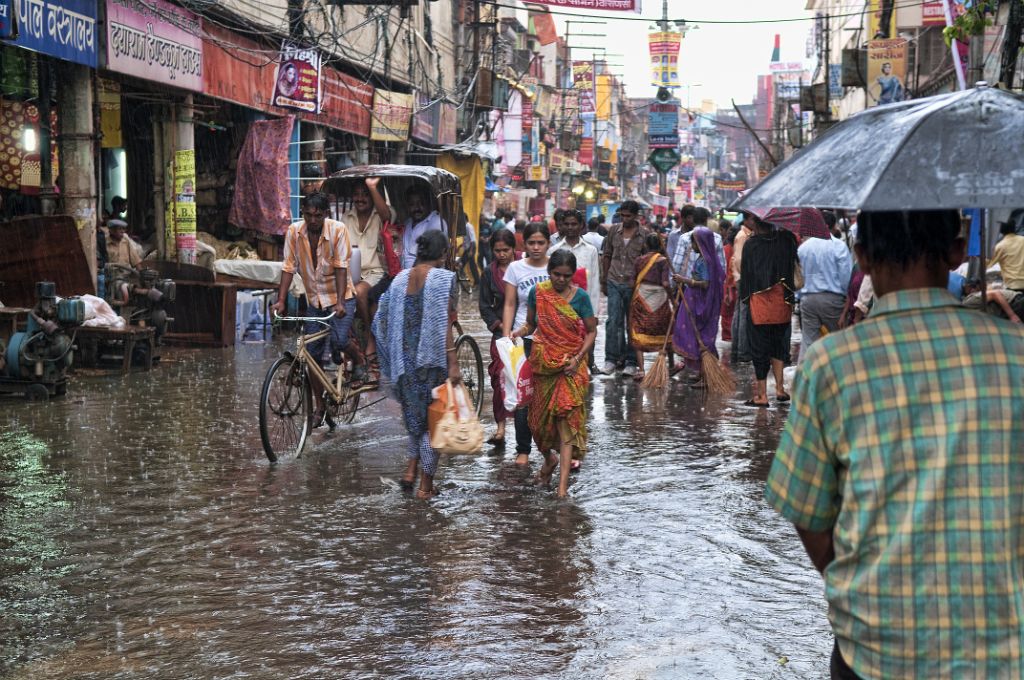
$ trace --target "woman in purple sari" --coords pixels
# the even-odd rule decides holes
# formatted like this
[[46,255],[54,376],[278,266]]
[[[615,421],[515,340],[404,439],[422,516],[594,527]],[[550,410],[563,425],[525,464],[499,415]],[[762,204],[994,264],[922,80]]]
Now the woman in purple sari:
[[702,345],[717,357],[716,341],[724,289],[725,271],[717,255],[713,231],[705,227],[697,227],[692,231],[691,242],[696,259],[688,257],[683,271],[676,273],[674,279],[685,287],[684,298],[686,304],[680,304],[675,321],[672,338],[673,350],[684,358],[686,366],[697,374],[690,380],[694,387],[704,386],[700,360]]

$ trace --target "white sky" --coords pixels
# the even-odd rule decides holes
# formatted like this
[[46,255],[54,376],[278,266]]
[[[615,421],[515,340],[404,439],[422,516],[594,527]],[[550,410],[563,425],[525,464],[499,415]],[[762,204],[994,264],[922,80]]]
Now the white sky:
[[[686,32],[680,51],[680,82],[689,87],[690,105],[698,109],[702,99],[713,99],[719,107],[729,107],[730,98],[734,98],[737,104],[750,103],[756,91],[756,75],[767,73],[776,32],[781,35],[781,61],[803,61],[810,66],[814,61],[805,59],[807,40],[813,25],[812,13],[804,9],[807,0],[668,0],[669,19],[683,19],[700,27]],[[580,20],[608,20],[606,25],[572,25],[572,33],[601,33],[604,37],[570,36],[570,45],[605,47],[608,53],[624,56],[608,57],[612,70],[623,76],[628,97],[653,96],[657,89],[649,84],[650,74],[647,34],[652,30],[650,22],[615,20],[616,13],[605,12],[598,16],[579,13]],[[722,24],[700,23],[705,20],[791,19],[807,18],[803,21],[766,24]],[[642,17],[661,17],[661,0],[643,0]],[[573,21],[574,17],[555,15],[559,35],[566,36],[566,21]],[[573,59],[591,59],[591,51],[573,50]],[[686,105],[687,87],[680,87],[675,94]],[[550,7],[554,11],[566,11],[559,7]]]

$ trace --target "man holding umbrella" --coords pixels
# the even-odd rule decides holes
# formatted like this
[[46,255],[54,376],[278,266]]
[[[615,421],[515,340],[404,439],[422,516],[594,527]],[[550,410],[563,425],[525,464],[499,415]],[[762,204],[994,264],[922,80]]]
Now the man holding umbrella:
[[766,500],[795,526],[815,567],[823,574],[835,642],[831,663],[831,678],[1024,677],[1024,451],[1024,335],[1016,325],[965,309],[946,290],[949,271],[961,263],[965,248],[957,210],[862,212],[855,252],[862,269],[871,276],[878,299],[869,318],[810,346],[794,380],[793,406],[767,481]]

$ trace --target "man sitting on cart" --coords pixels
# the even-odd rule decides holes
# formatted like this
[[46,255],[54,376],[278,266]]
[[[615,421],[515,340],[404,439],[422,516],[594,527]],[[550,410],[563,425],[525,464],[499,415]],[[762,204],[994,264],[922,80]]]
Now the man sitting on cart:
[[361,256],[360,281],[355,281],[356,307],[366,333],[366,357],[369,363],[369,376],[366,383],[369,388],[379,383],[379,366],[377,360],[375,339],[369,329],[377,302],[390,285],[391,277],[386,268],[386,261],[382,251],[383,245],[381,241],[384,223],[393,223],[397,219],[394,211],[387,203],[379,189],[380,177],[369,177],[353,188],[351,199],[352,206],[344,215],[342,220]]
[[421,235],[431,230],[438,230],[448,235],[448,227],[436,209],[431,210],[432,200],[430,193],[425,187],[415,186],[408,191],[406,197],[406,210],[408,217],[406,221],[403,237],[402,262],[403,269],[411,268],[415,263],[417,252],[416,242]]
[[[329,335],[332,357],[337,364],[342,360],[341,353],[348,352],[355,364],[353,379],[358,382],[365,381],[367,376],[365,361],[356,343],[349,344],[349,337],[356,310],[355,290],[349,275],[349,263],[352,251],[349,233],[344,223],[327,217],[331,208],[327,196],[317,192],[302,198],[302,220],[289,225],[285,238],[283,267],[277,302],[272,307],[279,316],[284,313],[289,288],[296,270],[302,278],[307,298],[307,317],[328,317],[332,312],[336,315],[327,322],[331,330]],[[317,401],[317,411],[314,417],[315,426],[321,425],[324,420],[323,393],[327,386],[320,385],[313,391]],[[317,361],[322,363],[323,349],[328,338],[323,338],[307,346],[308,351]],[[309,321],[303,331],[309,335],[323,329],[321,323]]]

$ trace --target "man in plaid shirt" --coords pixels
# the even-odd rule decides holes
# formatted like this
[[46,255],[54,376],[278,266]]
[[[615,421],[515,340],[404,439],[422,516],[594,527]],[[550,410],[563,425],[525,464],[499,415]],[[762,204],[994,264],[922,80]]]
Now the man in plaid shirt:
[[866,321],[822,339],[810,347],[794,381],[793,406],[768,479],[766,497],[773,507],[794,524],[815,567],[822,572],[836,644],[831,661],[832,678],[1024,678],[1024,360],[1024,335],[1018,326],[962,307],[946,290],[948,272],[962,262],[964,248],[957,211],[862,213],[855,251],[861,266],[872,278],[878,300]]

